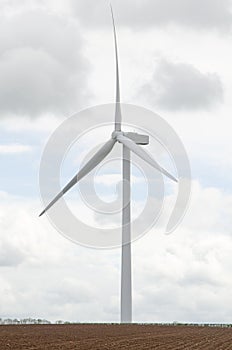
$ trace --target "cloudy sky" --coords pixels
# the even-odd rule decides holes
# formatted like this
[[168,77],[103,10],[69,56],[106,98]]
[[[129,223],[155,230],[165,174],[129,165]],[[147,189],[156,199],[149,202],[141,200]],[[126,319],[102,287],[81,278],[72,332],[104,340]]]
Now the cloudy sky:
[[[38,218],[43,206],[40,200],[38,178],[41,156],[47,141],[55,129],[72,114],[90,106],[114,102],[115,76],[112,28],[109,6],[107,0],[21,0],[0,0],[0,157],[1,161],[0,184],[0,317],[40,317],[52,320],[61,319],[65,320],[115,322],[119,321],[120,269],[120,249],[96,250],[77,245],[66,239],[55,230],[46,217]],[[192,195],[188,211],[182,223],[172,235],[165,235],[163,222],[133,244],[133,320],[137,322],[231,322],[232,306],[231,302],[232,196],[231,174],[232,170],[231,136],[232,80],[231,62],[232,58],[232,1],[225,0],[112,0],[117,28],[120,59],[122,101],[148,108],[162,116],[175,130],[185,145],[192,168]],[[80,156],[78,151],[72,165],[66,167],[65,175],[70,178]],[[83,203],[77,202],[78,208],[86,215]],[[110,181],[119,181],[116,173]],[[101,186],[104,171],[98,179]],[[108,192],[112,182],[106,184]]]

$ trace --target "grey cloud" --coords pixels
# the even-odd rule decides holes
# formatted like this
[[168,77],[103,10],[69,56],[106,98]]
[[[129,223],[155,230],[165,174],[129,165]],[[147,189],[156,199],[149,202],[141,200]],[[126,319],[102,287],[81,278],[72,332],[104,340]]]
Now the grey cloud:
[[86,81],[86,76],[89,66],[82,54],[82,41],[77,23],[69,18],[60,17],[54,14],[48,14],[41,10],[18,14],[11,17],[6,17],[1,21],[0,28],[0,113],[3,115],[11,115],[20,114],[32,117],[40,114],[49,112],[60,114],[67,114],[73,112],[81,107],[83,98],[87,98]]
[[48,295],[48,299],[49,297],[53,303],[58,303],[58,304],[62,303],[77,304],[90,302],[94,299],[94,294],[90,284],[86,284],[82,281],[78,281],[74,279],[65,278],[60,281],[60,284],[53,286],[53,290],[49,291]]
[[152,77],[151,81],[144,85],[140,91],[141,94],[146,96],[149,101],[156,104],[162,108],[171,110],[207,108],[218,102],[221,102],[223,97],[223,88],[220,79],[216,73],[203,73],[193,66],[189,64],[181,63],[174,63],[164,60],[160,60],[157,65],[155,72]]
[[[176,24],[184,26],[204,29],[211,28],[225,29],[230,27],[231,23],[231,15],[230,8],[231,4],[230,0],[144,0],[127,0],[126,2],[122,0],[112,0],[116,19],[118,23],[125,26],[142,27],[159,26],[161,25]],[[91,0],[82,0],[77,1],[71,0],[74,9],[75,9],[79,19],[86,21],[91,25],[105,25],[110,23],[110,16],[107,20],[108,3],[104,0],[95,1]]]

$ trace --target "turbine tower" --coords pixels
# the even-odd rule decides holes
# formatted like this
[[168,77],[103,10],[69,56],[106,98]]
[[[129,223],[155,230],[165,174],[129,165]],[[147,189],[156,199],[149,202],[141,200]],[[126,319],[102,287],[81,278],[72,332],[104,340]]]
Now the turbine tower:
[[130,205],[131,201],[131,181],[130,177],[131,173],[131,152],[138,156],[157,170],[175,182],[178,180],[163,168],[140,146],[149,144],[149,136],[131,132],[124,132],[121,130],[122,120],[122,115],[120,102],[120,90],[119,71],[118,54],[116,30],[112,7],[110,4],[113,25],[115,50],[116,72],[116,93],[115,116],[114,130],[110,138],[98,151],[57,195],[46,207],[39,216],[41,216],[50,208],[68,191],[78,182],[96,167],[112,150],[116,142],[122,143],[123,183],[122,216],[122,244],[121,267],[121,323],[132,323],[132,291],[131,268],[131,209]]

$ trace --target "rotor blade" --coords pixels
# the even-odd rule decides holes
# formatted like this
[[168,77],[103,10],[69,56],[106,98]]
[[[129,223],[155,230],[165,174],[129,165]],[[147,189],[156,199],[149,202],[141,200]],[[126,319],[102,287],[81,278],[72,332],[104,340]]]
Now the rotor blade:
[[70,189],[79,181],[92,170],[109,154],[113,147],[116,141],[115,139],[110,139],[108,142],[103,145],[100,149],[86,164],[63,189],[47,206],[41,213],[39,216],[41,216],[52,206]]
[[117,140],[127,147],[133,152],[141,158],[152,166],[171,179],[176,182],[178,182],[178,181],[175,177],[170,174],[157,163],[143,148],[139,146],[133,141],[126,137],[122,135],[118,135],[117,138]]
[[119,72],[118,53],[117,44],[117,40],[115,23],[114,19],[113,10],[111,4],[110,4],[112,19],[114,34],[115,53],[116,71],[116,98],[115,117],[115,130],[117,131],[121,131],[121,121],[122,117],[121,116],[120,97],[120,91]]

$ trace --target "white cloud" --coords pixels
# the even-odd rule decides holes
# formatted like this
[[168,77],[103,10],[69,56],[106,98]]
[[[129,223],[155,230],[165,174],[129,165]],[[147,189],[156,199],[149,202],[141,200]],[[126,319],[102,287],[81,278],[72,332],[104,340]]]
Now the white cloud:
[[31,151],[32,149],[32,147],[28,145],[14,144],[9,144],[3,145],[5,144],[0,144],[0,154],[13,154],[26,153]]
[[[36,217],[38,203],[27,202],[3,193],[1,197],[0,239],[4,252],[1,262],[1,275],[2,281],[0,292],[2,316],[21,317],[25,316],[42,317],[50,319],[66,319],[82,321],[119,321],[120,250],[102,251],[79,247],[66,240],[53,230],[46,218],[42,220]],[[230,215],[232,208],[232,198],[217,189],[204,189],[195,182],[193,189],[193,195],[189,211],[179,229],[170,236],[163,235],[160,227],[155,228],[143,238],[133,244],[133,272],[134,320],[151,322],[164,321],[229,322],[231,312],[229,291],[232,287],[230,278],[231,254],[232,249]],[[14,261],[16,251],[20,253],[21,261]],[[16,272],[20,275],[20,279],[15,278]],[[34,304],[35,297],[38,302]]]
[[0,244],[0,266],[17,266],[24,261],[24,256],[22,252],[18,249],[17,245],[11,244],[10,242],[6,241],[1,241]]

